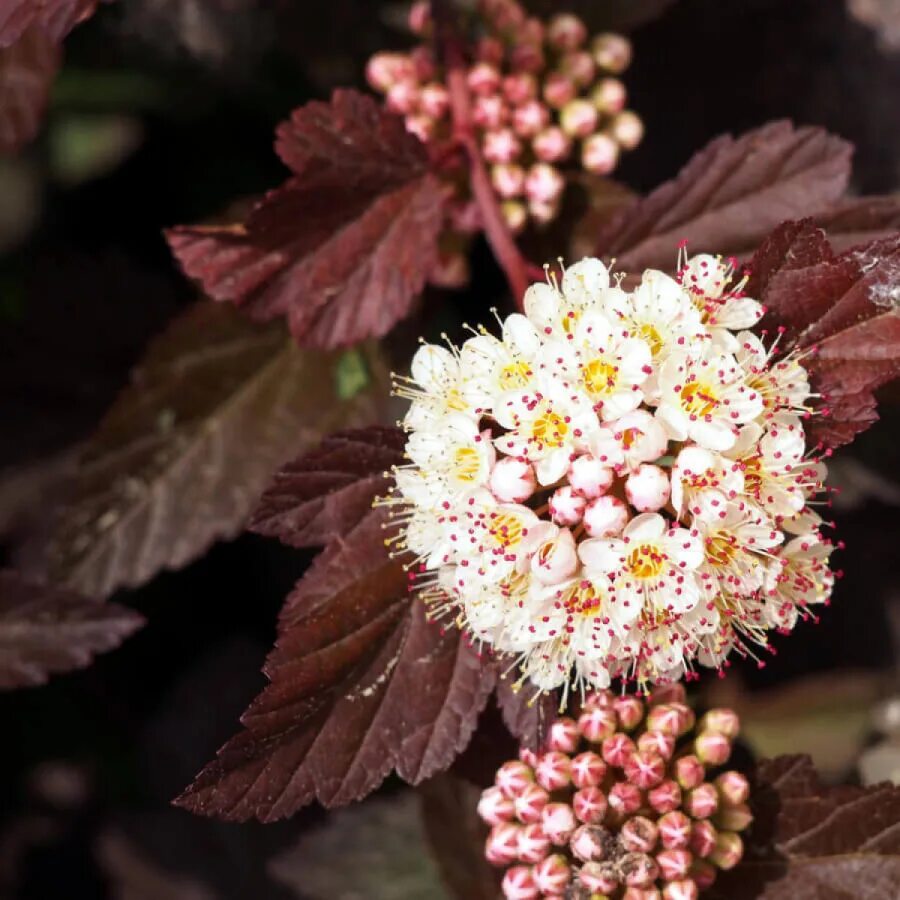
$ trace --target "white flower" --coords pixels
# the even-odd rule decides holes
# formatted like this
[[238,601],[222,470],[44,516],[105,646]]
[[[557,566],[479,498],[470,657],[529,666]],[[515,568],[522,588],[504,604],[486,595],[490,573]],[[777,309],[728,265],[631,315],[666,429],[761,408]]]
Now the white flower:
[[531,465],[523,460],[511,457],[505,457],[496,463],[490,475],[490,489],[496,498],[504,502],[522,503],[532,496],[536,487],[536,481],[534,471]]
[[614,496],[601,496],[591,501],[584,510],[583,516],[585,531],[592,537],[602,538],[615,537],[622,532],[630,517],[629,509],[622,500]]
[[396,376],[395,393],[413,401],[404,420],[404,426],[412,430],[434,426],[450,412],[472,413],[473,409],[462,393],[463,382],[458,357],[443,347],[425,344],[417,351],[412,360],[410,378]]
[[591,310],[601,311],[602,301],[609,284],[609,273],[601,261],[596,259],[585,259],[568,268],[564,275],[561,293],[554,285],[540,283],[531,286],[526,292],[523,302],[526,314],[543,338],[565,341],[574,339],[578,324],[583,314]]
[[582,494],[576,491],[571,485],[567,484],[555,490],[549,501],[549,510],[552,520],[558,524],[571,526],[577,524],[581,521],[587,502]]
[[555,532],[548,533],[541,544],[537,547],[531,559],[531,572],[534,579],[544,585],[556,585],[572,576],[579,565],[575,541],[571,531],[567,528],[559,529],[554,526]]
[[703,492],[711,490],[719,491],[730,500],[742,493],[744,489],[744,481],[743,468],[739,462],[712,451],[693,445],[682,448],[673,467],[671,479],[671,500],[677,515],[681,516],[686,504],[694,503]]
[[767,351],[759,338],[751,332],[743,331],[736,336],[738,347],[734,355],[747,374],[746,383],[763,397],[763,415],[772,416],[783,410],[800,413],[808,411],[807,403],[811,395],[807,371],[802,367],[798,354],[790,354],[780,359],[772,359],[772,350]]
[[750,328],[759,322],[763,314],[763,305],[741,293],[747,278],[732,286],[734,267],[732,262],[726,263],[719,257],[702,254],[690,259],[681,269],[679,275],[682,285],[689,293],[700,314],[704,324],[716,338],[723,341],[723,349],[735,350],[737,342],[731,332]]
[[642,512],[651,512],[661,509],[668,502],[670,495],[670,483],[669,478],[664,470],[658,466],[643,464],[630,474],[625,483],[625,489],[628,500],[635,509]]
[[833,588],[834,576],[827,564],[833,547],[817,534],[813,533],[794,538],[785,545],[778,559],[774,561],[769,570],[766,586],[766,612],[773,626],[789,629],[794,627],[798,615],[805,615],[812,606],[828,603]]
[[623,416],[615,422],[602,427],[595,432],[590,441],[590,448],[593,455],[605,465],[613,466],[621,470],[634,470],[642,463],[655,461],[665,454],[668,447],[668,439],[663,426],[646,410],[636,410]]

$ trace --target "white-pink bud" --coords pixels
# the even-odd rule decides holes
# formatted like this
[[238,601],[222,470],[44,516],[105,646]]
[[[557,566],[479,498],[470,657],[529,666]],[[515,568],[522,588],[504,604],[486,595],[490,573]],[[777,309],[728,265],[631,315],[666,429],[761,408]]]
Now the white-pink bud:
[[643,138],[644,132],[644,126],[642,121],[635,112],[625,110],[618,113],[609,126],[610,134],[621,147],[626,150],[631,150],[638,146]]
[[571,760],[567,755],[558,751],[549,751],[540,755],[535,770],[535,777],[539,785],[549,792],[559,790],[567,786],[571,780]]
[[508,865],[518,859],[518,836],[521,829],[520,825],[512,823],[501,823],[492,827],[485,844],[485,857],[491,864],[499,866]]
[[567,843],[578,824],[573,809],[568,804],[560,803],[550,803],[544,809],[542,815],[542,828],[554,844],[563,845]]
[[661,871],[662,877],[667,881],[679,880],[685,878],[688,874],[693,861],[693,857],[689,850],[681,849],[666,849],[657,854],[656,859]]
[[665,775],[666,765],[662,757],[653,751],[645,750],[646,751],[637,750],[626,759],[624,768],[625,774],[632,783],[643,789],[649,789],[661,783]]
[[604,78],[597,83],[591,94],[591,98],[598,111],[607,115],[613,115],[620,112],[624,109],[627,99],[627,93],[624,85],[620,80],[613,78]]
[[510,65],[515,73],[538,73],[545,67],[545,57],[540,45],[520,42],[514,45],[510,51]]
[[623,768],[627,762],[636,751],[635,745],[632,739],[619,731],[604,740],[602,744],[602,756],[609,765],[616,768]]
[[688,816],[679,810],[674,810],[663,815],[657,822],[660,842],[667,849],[682,849],[689,847],[692,831],[692,823]]
[[449,106],[449,94],[446,88],[441,84],[435,83],[431,83],[426,85],[421,89],[420,96],[420,108],[422,112],[436,119],[440,119],[447,113]]
[[643,816],[635,816],[624,823],[620,832],[620,841],[626,850],[633,852],[651,853],[656,846],[658,835],[658,830],[655,822]]
[[387,107],[393,112],[404,115],[411,114],[417,111],[420,95],[419,87],[412,80],[402,80],[395,83],[388,89],[386,100]]
[[606,133],[598,132],[586,138],[582,146],[581,158],[584,169],[592,174],[605,175],[613,171],[617,164],[619,156],[619,146],[615,140]]
[[520,165],[513,163],[500,163],[493,166],[491,172],[492,185],[499,196],[506,199],[511,199],[521,196],[524,190],[525,174],[524,170]]
[[672,757],[675,746],[675,736],[670,734],[657,731],[645,731],[638,738],[637,745],[639,750],[653,751],[663,758],[668,760]]
[[594,104],[585,99],[575,98],[567,103],[560,112],[560,124],[563,130],[570,136],[574,138],[584,138],[592,134],[597,124],[598,118],[598,112]]
[[576,458],[571,464],[568,473],[568,481],[572,488],[587,499],[594,499],[604,494],[612,484],[614,479],[614,474],[613,470],[591,455],[586,454]]
[[482,144],[483,154],[488,161],[494,163],[510,163],[515,161],[519,158],[522,149],[520,141],[510,129],[502,128],[495,131],[489,131],[485,133]]
[[536,163],[529,168],[526,178],[525,187],[526,193],[529,199],[535,201],[549,203],[555,202],[561,195],[565,186],[564,178],[554,166],[544,163]]
[[619,868],[623,875],[625,884],[632,887],[650,887],[659,875],[659,868],[654,859],[647,854],[631,852],[622,857],[619,861]]
[[518,106],[536,98],[538,91],[537,80],[534,75],[526,72],[519,72],[506,76],[503,80],[502,89],[503,95],[509,103]]
[[647,796],[648,802],[654,811],[661,815],[670,812],[679,808],[681,804],[681,789],[675,781],[667,779],[649,791]]
[[521,823],[528,824],[540,822],[542,810],[549,801],[549,794],[543,788],[536,784],[531,784],[526,787],[515,798],[513,802],[515,815]]
[[408,25],[411,31],[417,35],[422,35],[427,31],[431,24],[431,5],[429,0],[418,0],[412,4],[408,14]]
[[647,464],[641,464],[638,469],[630,474],[625,485],[626,496],[633,507],[640,512],[650,512],[659,510],[668,502],[671,490],[669,477],[665,470],[658,466]]
[[616,496],[604,495],[593,500],[589,503],[584,512],[583,518],[585,529],[591,537],[606,538],[614,537],[620,534],[629,520],[629,514],[626,504]]
[[587,29],[584,23],[578,16],[568,13],[561,13],[554,16],[550,21],[547,28],[547,41],[553,47],[559,50],[574,50],[582,46],[587,38]]
[[530,218],[540,225],[544,225],[548,224],[556,219],[560,210],[560,200],[548,201],[533,199],[529,199],[528,206],[528,210]]
[[632,46],[626,37],[613,33],[603,33],[596,36],[592,43],[592,50],[595,61],[599,67],[615,74],[623,72],[631,62],[632,54]]
[[576,96],[577,90],[575,85],[571,79],[559,72],[553,72],[548,75],[544,82],[543,97],[549,106],[555,109],[560,109]]
[[573,758],[571,764],[571,775],[573,784],[580,789],[599,785],[607,773],[607,766],[602,757],[591,751],[584,751]]
[[608,804],[606,796],[598,786],[587,786],[576,791],[572,798],[572,805],[576,818],[581,822],[588,824],[594,824],[602,821],[608,808]]
[[499,67],[502,64],[504,55],[504,44],[498,39],[493,37],[485,36],[478,40],[476,48],[476,58],[480,61],[487,62]]
[[509,110],[502,98],[496,95],[475,98],[472,109],[473,123],[483,130],[498,130],[507,123],[509,116]]
[[574,719],[567,717],[560,717],[552,722],[547,739],[547,745],[548,749],[562,752],[568,754],[573,752],[577,749],[580,739],[577,723]]
[[553,854],[540,862],[533,868],[533,874],[536,885],[546,896],[561,896],[572,877],[572,869],[564,856],[560,854]]
[[579,731],[589,741],[593,743],[600,743],[615,734],[618,725],[618,721],[615,713],[611,708],[594,706],[581,713],[578,720]]
[[527,208],[522,202],[514,200],[506,200],[501,205],[501,211],[508,229],[515,235],[521,232],[527,224],[528,218],[528,213]]
[[551,846],[550,838],[544,832],[540,824],[533,823],[525,825],[518,833],[518,857],[522,862],[534,864],[539,862],[547,856]]
[[607,797],[610,810],[620,820],[637,812],[643,804],[643,798],[641,790],[636,786],[628,782],[617,782],[611,787]]
[[506,797],[513,799],[521,793],[526,787],[534,782],[534,772],[529,766],[518,760],[510,760],[502,765],[498,770],[495,776],[495,784]]
[[372,88],[382,93],[386,93],[398,80],[412,80],[415,75],[414,67],[409,57],[397,53],[379,52],[372,56],[369,60],[366,67],[366,79]]
[[500,86],[501,78],[499,71],[494,65],[486,62],[478,62],[469,69],[467,80],[469,89],[477,96],[485,96],[496,93]]
[[585,88],[594,81],[596,70],[594,60],[589,52],[581,50],[567,53],[560,62],[560,70],[581,88]]
[[557,584],[567,579],[573,575],[578,565],[578,556],[574,537],[570,530],[563,528],[556,535],[539,546],[531,559],[531,569],[532,575],[538,582],[548,585]]
[[668,882],[664,887],[662,893],[663,900],[696,900],[699,896],[699,889],[697,883],[691,878],[686,878]]
[[501,888],[504,896],[508,900],[535,900],[541,895],[535,883],[531,868],[527,866],[515,866],[508,869],[504,875]]
[[546,106],[537,100],[530,100],[514,109],[512,118],[514,131],[523,138],[533,137],[546,127],[549,121],[549,112]]
[[601,861],[606,857],[610,836],[606,829],[593,825],[583,825],[578,827],[571,837],[569,847],[573,855],[582,862]]
[[550,163],[560,162],[567,158],[571,150],[571,140],[559,126],[550,126],[536,135],[532,142],[532,148],[539,161]]
[[719,797],[714,784],[704,783],[689,791],[684,801],[684,809],[692,816],[698,819],[709,818],[717,811],[719,804]]
[[479,816],[487,825],[495,825],[505,822],[512,821],[515,816],[515,807],[513,801],[509,798],[504,796],[498,787],[492,786],[483,791],[479,800],[477,810]]
[[588,890],[590,898],[596,895],[604,896],[613,894],[616,890],[620,883],[618,868],[614,862],[590,862],[584,864],[578,872],[578,883]]

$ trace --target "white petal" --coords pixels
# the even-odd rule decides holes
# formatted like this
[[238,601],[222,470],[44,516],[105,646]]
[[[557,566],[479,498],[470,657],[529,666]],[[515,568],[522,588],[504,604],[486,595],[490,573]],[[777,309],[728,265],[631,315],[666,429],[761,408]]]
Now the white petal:
[[656,513],[643,513],[633,518],[625,528],[622,536],[632,541],[652,541],[660,538],[666,532],[666,521],[662,516]]

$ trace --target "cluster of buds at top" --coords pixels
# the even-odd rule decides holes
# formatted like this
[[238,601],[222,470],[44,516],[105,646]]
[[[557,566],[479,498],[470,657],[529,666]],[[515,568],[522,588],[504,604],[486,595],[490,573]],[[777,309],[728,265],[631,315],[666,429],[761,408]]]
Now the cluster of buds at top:
[[[621,151],[635,148],[643,136],[643,123],[635,113],[626,109],[626,89],[618,77],[630,63],[632,52],[628,39],[610,32],[589,38],[584,22],[575,15],[560,13],[547,22],[528,16],[516,0],[479,0],[476,7],[474,48],[467,72],[474,127],[485,159],[491,167],[491,179],[510,229],[517,234],[531,221],[545,225],[557,217],[565,184],[561,166],[577,165],[594,174],[606,175],[615,170]],[[433,32],[429,2],[416,2],[410,11],[410,28],[426,41],[407,53],[376,53],[367,64],[367,77],[371,87],[385,95],[388,108],[405,117],[408,129],[427,143],[440,144],[452,135],[450,103],[444,72],[431,41]],[[469,205],[468,187],[448,172],[459,202],[450,224],[457,238],[479,225]]]
[[496,773],[495,784],[482,793],[477,812],[490,829],[485,856],[494,865],[505,868],[502,893],[510,900],[623,898],[627,900],[690,900],[714,883],[718,869],[731,869],[740,861],[744,847],[739,833],[751,824],[748,780],[737,771],[723,771],[739,728],[738,716],[729,709],[711,710],[697,724],[680,686],[668,686],[651,695],[647,703],[637,697],[601,691],[588,695],[577,718],[558,718],[551,726],[543,753],[521,749],[519,759],[504,763]]

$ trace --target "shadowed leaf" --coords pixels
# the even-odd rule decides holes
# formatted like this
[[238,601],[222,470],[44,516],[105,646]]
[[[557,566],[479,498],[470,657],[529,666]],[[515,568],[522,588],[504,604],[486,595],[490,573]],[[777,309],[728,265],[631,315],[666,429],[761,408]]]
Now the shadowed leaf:
[[844,199],[826,212],[815,217],[816,224],[826,230],[830,244],[837,253],[855,245],[886,237],[900,229],[900,196],[869,196]]
[[16,571],[0,571],[0,689],[5,689],[43,684],[51,674],[87,667],[96,654],[113,649],[143,624],[142,616],[115,604],[105,604],[69,591],[27,580]]
[[53,42],[60,43],[75,25],[92,15],[96,8],[98,0],[4,0],[3,6],[0,10],[0,47],[7,47],[17,41],[28,28],[33,27],[40,29]]
[[513,681],[518,675],[517,671],[506,677],[501,677],[510,667],[510,662],[501,659],[495,663],[498,669],[497,700],[505,726],[520,743],[533,750],[537,750],[542,744],[551,723],[558,713],[557,706],[559,701],[556,692],[543,693],[537,696],[527,683],[519,689],[513,689]]
[[258,320],[286,316],[293,336],[303,345],[328,348],[351,344],[370,336],[381,336],[408,313],[437,257],[437,239],[442,220],[442,195],[437,179],[430,173],[425,147],[405,130],[401,119],[384,111],[373,99],[349,90],[339,90],[330,103],[313,102],[296,110],[278,129],[276,150],[295,175],[257,204],[244,224],[224,226],[179,226],[168,231],[169,244],[187,274],[201,282],[207,294],[217,300],[234,302]]

